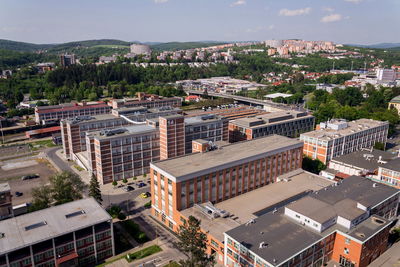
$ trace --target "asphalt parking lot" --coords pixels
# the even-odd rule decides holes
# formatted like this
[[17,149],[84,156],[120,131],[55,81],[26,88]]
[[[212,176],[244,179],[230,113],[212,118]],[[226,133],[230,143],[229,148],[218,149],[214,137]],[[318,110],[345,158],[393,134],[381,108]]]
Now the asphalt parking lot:
[[[16,161],[0,162],[0,183],[7,182],[10,184],[11,189],[13,206],[21,204],[27,202],[31,202],[32,198],[31,192],[32,188],[38,187],[47,184],[49,181],[49,177],[55,174],[56,172],[47,161],[43,160],[37,160],[31,158],[27,160]],[[21,177],[25,175],[29,175],[32,174],[37,174],[41,177],[35,179],[27,180],[22,180]],[[23,193],[23,195],[19,197],[15,196],[16,191]],[[27,166],[23,166],[25,162]]]

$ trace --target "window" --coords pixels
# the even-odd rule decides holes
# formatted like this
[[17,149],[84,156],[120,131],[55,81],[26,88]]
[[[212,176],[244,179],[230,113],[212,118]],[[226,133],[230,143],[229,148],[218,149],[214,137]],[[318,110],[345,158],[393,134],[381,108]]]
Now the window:
[[344,248],[344,252],[345,254],[349,254],[349,249],[348,248]]

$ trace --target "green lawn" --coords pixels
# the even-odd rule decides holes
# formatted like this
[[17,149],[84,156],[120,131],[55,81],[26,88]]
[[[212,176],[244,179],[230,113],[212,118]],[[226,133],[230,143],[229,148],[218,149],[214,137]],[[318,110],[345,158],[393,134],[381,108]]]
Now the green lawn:
[[181,265],[174,261],[172,262],[171,262],[168,264],[163,267],[181,267]]
[[127,261],[130,262],[134,260],[141,259],[156,253],[162,251],[162,249],[157,245],[153,245],[151,246],[141,250],[127,255]]
[[37,141],[29,143],[29,145],[32,151],[36,151],[43,148],[55,147],[58,146],[54,144],[52,140],[39,140],[41,141]]

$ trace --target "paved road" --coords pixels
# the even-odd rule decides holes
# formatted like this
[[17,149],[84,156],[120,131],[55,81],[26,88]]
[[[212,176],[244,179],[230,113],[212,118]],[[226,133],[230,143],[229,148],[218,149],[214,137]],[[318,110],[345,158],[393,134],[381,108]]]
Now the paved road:
[[[120,194],[110,194],[106,192],[103,192],[102,195],[103,200],[102,205],[106,208],[112,205],[116,205],[120,206],[125,210],[127,210],[127,203],[129,199],[129,201],[128,209],[131,213],[139,204],[147,203],[145,202],[150,201],[150,198],[144,199],[141,202],[138,198],[140,194],[146,192],[150,191],[150,190],[149,186],[144,187],[140,188],[136,188],[135,185],[132,186],[136,189],[130,192],[124,192]],[[117,190],[123,191],[120,189],[114,189]]]
[[58,147],[53,147],[55,148],[51,148],[47,149],[44,151],[47,157],[54,162],[55,166],[56,164],[58,168],[64,171],[68,171],[73,172],[73,170],[71,166],[65,160],[60,158],[56,153],[60,148]]

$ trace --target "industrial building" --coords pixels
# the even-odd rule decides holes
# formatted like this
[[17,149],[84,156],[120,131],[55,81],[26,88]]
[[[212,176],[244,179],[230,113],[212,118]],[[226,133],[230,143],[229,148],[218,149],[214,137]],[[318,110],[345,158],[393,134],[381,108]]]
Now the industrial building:
[[81,103],[76,103],[64,104],[48,106],[40,106],[35,108],[35,122],[38,124],[43,124],[43,125],[60,121],[62,119],[73,118],[81,116],[90,116],[110,113],[111,109],[106,103],[102,102],[83,102]]
[[317,130],[301,134],[300,138],[304,143],[304,155],[314,159],[318,159],[325,164],[333,158],[366,148],[371,148],[378,142],[382,143],[386,145],[389,123],[386,121],[378,121],[370,119],[360,119],[355,121],[335,120],[331,120],[320,124],[317,128]]
[[302,159],[302,142],[282,136],[274,135],[249,141],[232,144],[217,148],[205,153],[195,153],[183,156],[151,163],[151,172],[152,214],[167,224],[176,226],[179,221],[180,211],[198,204],[206,202],[216,203],[276,182],[278,176],[288,173],[301,167]]
[[377,184],[366,178],[353,176],[343,181],[324,188],[293,202],[251,220],[234,229],[227,231],[224,235],[224,266],[320,266],[328,264],[334,265],[363,267],[368,265],[387,249],[390,226],[397,215],[399,196],[399,191],[388,186]]
[[87,198],[52,207],[23,215],[5,220],[0,221],[0,266],[4,267],[23,266],[88,266],[103,262],[107,258],[115,255],[115,250],[112,217],[92,198]]
[[149,108],[166,107],[166,106],[173,107],[181,107],[182,103],[182,98],[178,97],[161,97],[157,95],[148,94],[142,93],[138,93],[138,97],[136,98],[113,99],[109,104],[114,109],[126,107],[126,108],[137,107],[145,107]]
[[234,142],[253,139],[274,134],[290,137],[297,137],[302,133],[314,130],[315,117],[305,112],[293,111],[288,111],[286,112],[276,112],[260,115],[253,117],[242,118],[230,121],[229,124],[229,141]]

